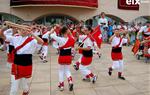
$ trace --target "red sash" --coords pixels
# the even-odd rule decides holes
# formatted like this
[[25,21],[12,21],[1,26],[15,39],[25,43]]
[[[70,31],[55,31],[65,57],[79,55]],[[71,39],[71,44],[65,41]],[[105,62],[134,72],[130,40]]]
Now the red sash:
[[113,47],[114,48],[118,48],[122,41],[122,38],[120,38],[120,40],[119,44]]
[[[58,59],[58,63],[62,65],[70,65],[72,62],[72,56],[70,55],[65,56],[61,56],[59,55]],[[74,39],[70,36],[69,36],[68,40],[64,46],[58,48],[61,49],[71,47],[73,47],[75,43]]]
[[58,48],[61,49],[70,47],[74,47],[75,41],[73,38],[74,37],[68,36],[68,40],[64,46]]
[[[85,37],[85,39],[83,39],[83,40],[79,47],[80,47],[85,43],[83,43],[88,37],[89,36]],[[80,53],[78,54],[82,54],[82,50],[80,48],[78,52]]]
[[[81,64],[85,66],[87,66],[91,64],[92,62],[93,57],[88,57],[82,56],[81,60]],[[93,41],[91,38],[92,37],[87,36],[83,41],[84,42],[87,38],[88,37]],[[82,50],[82,52],[83,52],[83,51]]]
[[[123,58],[122,52],[117,53],[113,52],[111,52],[111,57],[113,61],[120,60],[124,59]],[[122,38],[120,38],[120,40],[119,44],[113,47],[114,48],[118,48],[122,41]]]

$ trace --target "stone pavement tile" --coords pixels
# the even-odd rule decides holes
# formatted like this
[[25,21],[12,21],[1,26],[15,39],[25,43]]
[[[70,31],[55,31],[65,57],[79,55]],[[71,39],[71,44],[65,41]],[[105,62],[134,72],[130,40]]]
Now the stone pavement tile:
[[0,73],[0,82],[1,86],[3,84],[9,83],[10,81],[10,73],[6,74],[2,73]]
[[118,79],[117,74],[117,72],[115,71],[112,72],[112,76],[109,76],[108,74],[108,70],[107,70],[103,72],[98,72],[99,75],[102,75],[98,78],[100,79],[104,78],[105,81],[109,81]]
[[132,76],[127,76],[127,80],[130,82],[136,82],[134,81],[139,82],[150,80],[150,77],[148,73],[147,74],[143,74],[139,75],[139,74]]
[[50,63],[48,62],[46,63],[42,63],[34,64],[37,66],[33,67],[37,70],[35,71],[45,71],[47,74],[49,70],[50,72]]
[[124,85],[129,84],[128,81],[118,80],[120,79],[114,79],[116,80],[103,81],[97,81],[95,85],[98,87],[104,87],[107,86],[105,87],[109,86],[120,85]]
[[104,87],[96,87],[95,89],[97,93],[97,95],[120,95],[120,93],[112,86],[108,86]]
[[43,74],[43,72],[37,72],[33,75],[32,80],[33,84],[35,82],[50,82],[50,74]]
[[65,91],[54,90],[50,92],[50,95],[74,95],[74,92],[72,90],[71,92],[66,89],[63,90]]
[[144,95],[150,95],[150,92],[145,92]]
[[118,89],[118,92],[122,95],[137,95],[140,94],[138,95],[142,94],[140,95],[144,94],[138,90],[138,89],[133,86],[129,84],[123,84],[125,85],[119,84],[121,85],[114,85],[114,87],[117,91]]
[[0,70],[0,95],[8,95],[9,91],[10,83],[10,73],[9,73],[7,68],[5,66],[5,70],[7,71],[3,71],[1,72]]
[[2,85],[3,88],[1,88],[0,93],[0,95],[9,95],[9,93],[10,87],[9,89],[10,84],[6,85]]
[[126,67],[125,66],[124,75],[125,77],[132,76],[136,74],[134,73],[130,70],[131,71],[127,70],[130,68]]
[[[131,74],[136,74],[134,75],[141,74],[148,73],[150,69],[149,65],[145,65],[145,63],[143,67],[143,65],[141,66],[142,65],[137,66],[133,67],[135,66],[128,66],[127,69],[129,71],[133,73]],[[141,62],[141,64],[142,64],[142,63]],[[134,71],[133,72],[133,70],[134,70]]]
[[130,83],[135,87],[141,92],[150,92],[150,81],[143,81],[139,82],[135,81],[135,82]]
[[35,63],[33,67],[34,67],[33,73],[33,77],[31,78],[33,78],[33,82],[38,82],[49,81],[50,79],[50,66],[49,62],[47,63],[43,63],[45,64],[38,62],[40,63]]
[[[78,89],[74,89],[74,95],[98,95],[95,90],[94,88],[82,88]],[[100,93],[99,95],[101,95]]]
[[30,95],[50,95],[50,83],[48,82],[44,83],[33,83],[31,84],[31,88]]
[[96,85],[96,84],[91,83],[93,82],[85,82],[81,80],[78,80],[78,82],[74,83],[74,89],[78,89],[87,88],[87,89],[93,87],[97,86]]

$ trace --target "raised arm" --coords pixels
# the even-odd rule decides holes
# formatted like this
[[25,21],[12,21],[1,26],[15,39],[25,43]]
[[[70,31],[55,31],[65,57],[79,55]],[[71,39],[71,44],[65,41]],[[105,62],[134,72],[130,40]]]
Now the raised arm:
[[125,30],[124,32],[123,30],[123,38],[127,39],[127,43],[130,44],[130,38],[128,33],[129,32]]
[[0,37],[4,40],[6,40],[6,36],[4,35],[4,31],[8,29],[7,28],[6,25],[4,28],[3,26],[1,30],[0,31]]
[[128,33],[127,36],[126,36],[128,40],[128,44],[130,44],[130,38]]
[[21,25],[13,23],[9,21],[5,21],[5,23],[8,27],[9,26],[20,29],[29,30],[30,30],[30,27],[26,25]]
[[39,44],[43,44],[44,42],[41,38],[37,36],[32,33],[31,32],[32,37],[36,39],[38,43]]
[[111,43],[114,37],[115,37],[115,33],[114,35],[110,37],[109,42]]

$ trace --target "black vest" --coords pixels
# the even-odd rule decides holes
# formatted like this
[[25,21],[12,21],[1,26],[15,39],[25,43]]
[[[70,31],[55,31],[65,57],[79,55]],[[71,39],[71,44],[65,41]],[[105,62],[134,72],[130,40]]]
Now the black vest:
[[82,52],[83,56],[88,57],[92,57],[93,55],[93,50],[92,49],[88,51],[83,50]]
[[44,38],[42,38],[45,43],[49,42],[48,41],[48,39]]
[[63,56],[71,56],[71,48],[69,49],[60,49],[60,54],[58,55]]
[[112,52],[114,53],[118,53],[122,52],[122,47],[118,47],[116,48],[112,48]]
[[14,46],[13,45],[9,45],[8,47],[9,49],[9,53],[10,53],[14,50]]
[[27,66],[32,65],[32,54],[15,54],[14,63],[15,64],[23,66]]

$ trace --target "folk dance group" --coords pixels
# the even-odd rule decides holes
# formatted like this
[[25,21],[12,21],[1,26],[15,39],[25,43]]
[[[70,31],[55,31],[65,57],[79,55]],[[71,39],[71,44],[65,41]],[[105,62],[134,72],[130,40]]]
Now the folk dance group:
[[[7,21],[5,21],[5,23],[6,27],[3,27],[0,32],[0,36],[7,42],[8,52],[7,50],[8,56],[8,64],[10,65],[11,69],[11,83],[10,94],[8,95],[17,95],[19,85],[22,85],[23,91],[22,95],[29,95],[29,92],[28,79],[32,77],[32,65],[33,65],[32,61],[32,56],[40,44],[42,46],[42,50],[41,59],[45,60],[47,55],[48,49],[48,43],[49,35],[55,44],[54,46],[58,45],[57,48],[59,51],[58,61],[59,67],[59,82],[58,86],[61,92],[62,91],[64,90],[64,76],[65,74],[68,80],[69,90],[69,91],[73,91],[73,79],[71,73],[70,68],[72,61],[72,50],[78,50],[80,54],[80,58],[79,59],[74,65],[75,70],[80,70],[83,76],[83,81],[92,82],[93,84],[97,81],[98,76],[95,74],[88,68],[91,64],[93,59],[93,51],[95,47],[95,44],[98,48],[99,47],[101,42],[97,42],[97,41],[101,41],[101,36],[99,35],[100,33],[96,34],[97,29],[93,29],[89,26],[85,26],[80,29],[81,33],[77,36],[79,37],[74,36],[74,30],[73,32],[68,28],[69,27],[56,25],[52,27],[50,31],[45,32],[41,38],[34,34],[34,28],[27,25],[21,25],[17,24]],[[114,34],[110,39],[111,44],[112,46],[112,50],[111,55],[113,62],[112,67],[109,68],[108,73],[111,77],[113,69],[118,71],[118,78],[124,80],[125,80],[125,78],[122,74],[124,65],[123,61],[122,48],[123,44],[130,42],[129,40],[130,40],[128,35],[125,31],[118,29],[114,30]],[[75,43],[77,39],[78,39],[79,43],[79,47],[75,48]],[[93,37],[95,36],[98,35],[99,40],[98,40]],[[127,35],[119,35],[123,33]],[[59,30],[59,34],[57,31]]]

